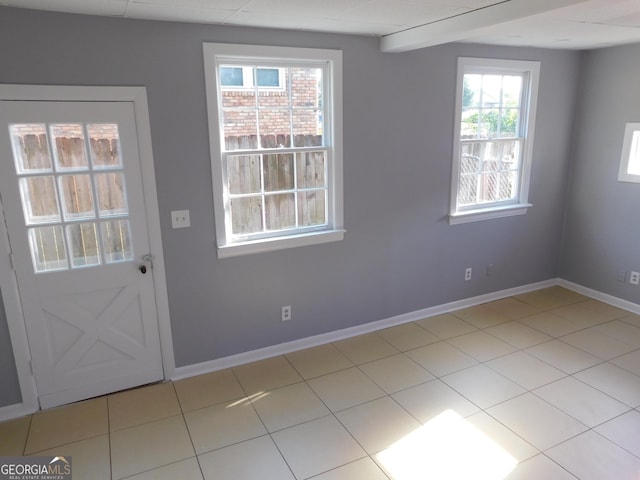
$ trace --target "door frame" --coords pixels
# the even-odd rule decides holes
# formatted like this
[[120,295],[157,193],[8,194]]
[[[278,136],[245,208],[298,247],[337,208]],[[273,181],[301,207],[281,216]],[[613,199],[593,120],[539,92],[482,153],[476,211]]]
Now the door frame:
[[[129,102],[133,104],[138,141],[144,200],[147,216],[146,221],[149,234],[150,250],[154,257],[152,269],[164,379],[171,379],[175,373],[175,361],[171,329],[164,258],[161,237],[160,219],[153,158],[150,126],[146,87],[82,86],[28,85],[0,84],[0,101],[36,101]],[[19,416],[37,411],[39,407],[38,393],[31,365],[31,354],[17,281],[12,264],[14,260],[10,254],[8,239],[2,204],[0,199],[0,285],[22,398],[22,407],[18,405],[0,408],[0,419]]]

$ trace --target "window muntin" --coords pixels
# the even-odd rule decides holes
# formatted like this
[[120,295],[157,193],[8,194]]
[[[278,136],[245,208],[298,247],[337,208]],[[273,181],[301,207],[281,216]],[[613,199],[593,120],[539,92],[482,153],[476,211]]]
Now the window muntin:
[[252,237],[265,236],[285,230],[323,227],[327,226],[327,197],[326,152],[318,149],[293,153],[266,153],[254,155],[224,155],[227,170],[228,192],[232,239],[244,239]]
[[451,220],[456,224],[465,215],[470,215],[466,221],[472,220],[471,214],[482,212],[482,216],[474,219],[486,218],[487,211],[495,210],[501,217],[511,206],[526,207],[535,109],[539,63],[482,59],[460,58],[459,62],[455,136],[454,147],[454,174],[452,179]]
[[[214,195],[219,256],[225,256],[342,239],[341,124],[341,109],[338,100],[341,96],[341,52],[324,50],[211,44],[204,44],[210,121],[217,119],[217,124],[211,125]],[[323,235],[323,239],[306,238],[298,242],[300,236]],[[242,89],[238,89],[240,76],[238,68],[242,70]],[[247,78],[251,78],[251,87],[247,88]]]
[[625,128],[624,138],[620,165],[618,179],[620,181],[640,183],[640,123],[628,123]]
[[285,81],[284,72],[281,68],[253,66],[233,65],[222,65],[219,67],[220,85],[223,90],[244,90],[251,91],[256,85],[259,89],[268,90],[280,90],[284,89]]

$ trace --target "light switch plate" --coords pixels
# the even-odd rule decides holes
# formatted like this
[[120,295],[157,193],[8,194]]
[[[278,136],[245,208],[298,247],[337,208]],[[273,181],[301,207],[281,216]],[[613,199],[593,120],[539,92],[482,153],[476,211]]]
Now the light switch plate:
[[172,224],[172,228],[176,229],[177,228],[183,228],[190,227],[190,214],[189,210],[182,210],[178,211],[171,211]]

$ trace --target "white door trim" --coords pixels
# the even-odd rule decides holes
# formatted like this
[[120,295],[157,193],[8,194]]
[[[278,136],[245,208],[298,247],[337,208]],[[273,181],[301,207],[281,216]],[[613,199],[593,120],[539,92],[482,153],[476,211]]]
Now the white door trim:
[[[2,202],[0,200],[0,286],[14,357],[20,388],[22,400],[22,411],[17,408],[10,411],[18,416],[32,413],[39,409],[38,395],[34,376],[31,370],[31,355],[26,330],[15,272],[13,265],[13,260],[10,255],[9,239],[4,218]],[[0,421],[7,419],[4,414]]]
[[[104,87],[82,86],[18,85],[0,84],[0,101],[113,101],[133,103],[139,147],[139,153],[151,251],[154,256],[152,273],[154,284],[163,367],[165,380],[172,378],[175,373],[175,362],[171,330],[165,269],[154,167],[146,87]],[[0,283],[21,391],[25,413],[33,412],[38,409],[38,394],[30,364],[30,353],[17,285],[8,252],[8,237],[3,216],[0,214],[0,249],[4,254],[0,255]]]

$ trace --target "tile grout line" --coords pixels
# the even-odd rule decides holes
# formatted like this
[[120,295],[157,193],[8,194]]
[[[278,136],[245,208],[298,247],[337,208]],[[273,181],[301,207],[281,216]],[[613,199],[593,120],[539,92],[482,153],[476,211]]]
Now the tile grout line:
[[25,438],[22,450],[22,456],[26,455],[26,450],[29,438],[31,434],[31,431],[33,423],[33,419],[35,414],[30,414],[29,417],[29,424],[27,430],[27,434]]
[[[516,322],[520,325],[530,328],[546,335],[550,335],[520,321],[527,316],[507,320],[498,324],[494,324],[479,328],[474,325],[467,322],[464,318],[456,317],[457,319],[469,324],[478,331],[484,332],[492,337],[509,345],[515,349],[513,352],[506,353],[497,357],[481,361],[468,354],[463,350],[450,343],[449,339],[461,336],[462,334],[446,339],[444,339],[416,322],[411,322],[441,340],[405,351],[398,348],[377,332],[372,332],[380,339],[393,347],[398,352],[357,364],[351,358],[346,357],[352,365],[343,369],[314,377],[308,379],[304,378],[292,362],[286,355],[282,355],[288,366],[292,368],[299,376],[301,380],[283,385],[276,388],[282,388],[299,383],[304,383],[328,411],[329,413],[320,417],[306,421],[270,432],[263,419],[257,411],[254,401],[248,397],[246,388],[240,381],[234,367],[230,369],[235,380],[241,388],[245,398],[250,403],[254,413],[260,421],[266,433],[255,438],[260,438],[268,435],[271,441],[274,445],[293,476],[297,478],[278,445],[274,439],[273,434],[283,430],[331,416],[346,430],[349,435],[354,441],[366,453],[363,457],[314,475],[307,478],[314,478],[325,473],[342,467],[363,459],[368,457],[379,468],[378,464],[373,458],[373,454],[369,454],[351,432],[340,420],[338,413],[385,398],[389,398],[398,406],[412,418],[413,418],[421,425],[423,424],[396,400],[393,395],[406,390],[435,381],[442,382],[465,399],[478,407],[480,412],[487,415],[510,432],[528,444],[528,441],[499,420],[491,415],[487,410],[518,397],[530,393],[536,398],[555,410],[564,414],[571,418],[586,428],[583,432],[574,435],[543,450],[539,450],[536,446],[531,445],[538,453],[531,458],[541,455],[573,476],[571,472],[547,455],[548,451],[589,432],[593,432],[600,437],[635,458],[640,458],[640,457],[623,446],[610,439],[596,430],[600,426],[633,412],[640,412],[640,406],[635,408],[631,405],[608,393],[575,376],[590,369],[605,365],[616,367],[634,377],[640,378],[636,373],[611,362],[626,355],[640,351],[640,347],[613,357],[609,359],[604,359],[599,356],[595,356],[600,361],[595,364],[570,373],[548,361],[538,357],[527,351],[527,350],[537,346],[556,341],[590,355],[594,355],[590,351],[573,345],[568,343],[562,339],[563,337],[611,323],[617,320],[631,326],[640,328],[640,325],[636,325],[625,321],[625,317],[603,320],[599,322],[591,324],[581,329],[558,336],[552,334],[549,340],[524,347],[519,347],[489,332],[488,329],[507,323]],[[496,374],[521,386],[525,391],[518,395],[500,402],[485,409],[481,407],[467,397],[445,382],[441,378],[456,372],[449,372],[445,375],[436,375],[427,368],[421,365],[407,354],[408,352],[441,342],[444,342],[454,349],[474,359],[477,363],[473,366],[469,366],[456,371],[460,372],[478,365],[483,365],[492,371]],[[576,414],[566,412],[540,396],[534,391],[551,384],[569,378],[570,378],[624,405],[628,408],[624,411],[611,418],[605,420],[598,424],[591,427],[585,424],[573,415]],[[349,369],[355,368],[382,391],[384,395],[378,398],[372,399],[334,412],[316,392],[312,387],[309,382],[311,380]],[[388,392],[383,388],[370,376],[363,370],[363,366],[373,362],[386,359],[400,354],[407,359],[432,375],[434,378],[413,386],[406,387],[392,394]],[[562,377],[531,388],[526,387],[511,379],[495,369],[488,363],[494,360],[519,352],[521,352],[558,370],[564,373]],[[175,384],[172,382],[172,391],[178,402],[183,423],[186,427],[196,460],[202,477],[207,480],[200,462],[200,457],[196,450],[194,441],[186,419],[186,413],[183,409],[178,396]],[[113,468],[112,435],[110,423],[109,395],[106,400],[107,416],[107,429],[109,464],[110,475],[113,480]],[[29,420],[22,450],[24,455],[33,432],[34,420],[34,414],[29,416]],[[568,307],[589,301],[588,297],[579,301],[571,302],[565,305],[556,306],[542,311],[545,312],[551,312],[556,309]],[[622,343],[626,343],[605,332],[596,332],[599,334]],[[231,446],[231,444],[211,450],[214,451],[219,450]],[[249,439],[234,443],[234,445],[248,441],[253,439]],[[594,314],[600,315],[600,310],[594,310]],[[593,322],[592,316],[589,316],[588,322]],[[511,297],[523,303],[527,303],[514,297]],[[636,347],[636,345],[627,344],[631,347]],[[162,466],[147,470],[151,471]],[[340,349],[337,350],[344,355]],[[606,312],[601,314],[606,316]],[[337,348],[333,343],[330,344]],[[534,305],[535,308],[541,308]],[[139,472],[134,475],[136,475],[143,472]],[[270,391],[275,389],[267,389]],[[207,408],[207,406],[200,408]]]
[[[174,394],[178,403],[185,428],[189,437],[189,440],[193,449],[194,455],[201,475],[204,480],[205,477],[204,472],[202,468],[192,436],[185,415],[182,404],[180,401],[177,390],[173,381],[170,381],[172,385]],[[183,461],[187,459],[185,459],[178,461]]]
[[112,452],[111,421],[110,414],[109,401],[110,395],[106,395],[107,425],[107,430],[108,438],[107,436],[108,443],[109,465],[109,479],[113,480],[113,456]]
[[[283,461],[289,470],[291,474],[294,479],[299,480],[290,464],[287,460],[284,454],[272,434],[282,430],[279,430],[272,432],[268,429],[264,421],[255,407],[254,408],[252,402],[252,406],[256,414],[260,420],[271,441],[275,447]],[[306,384],[306,381],[302,375],[295,367],[286,355],[283,355],[283,357],[289,366],[299,375],[303,382],[296,382],[300,383],[304,382],[311,390],[315,393],[311,387]]]

